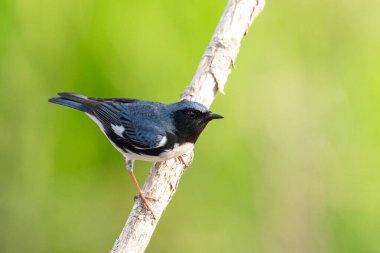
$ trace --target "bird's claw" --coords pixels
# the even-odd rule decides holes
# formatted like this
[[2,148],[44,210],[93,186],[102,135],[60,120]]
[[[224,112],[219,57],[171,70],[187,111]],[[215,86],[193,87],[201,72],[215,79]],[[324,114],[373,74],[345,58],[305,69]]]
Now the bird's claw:
[[187,169],[188,168],[190,164],[186,163],[184,160],[182,155],[181,155],[177,157],[179,161],[183,164],[185,169]]
[[143,193],[139,194],[137,194],[134,196],[134,200],[137,200],[139,197],[143,199],[145,198],[147,200],[157,201],[157,199],[153,197],[148,196]]
[[146,209],[152,213],[154,219],[156,219],[156,218],[152,209],[148,203],[148,200],[155,201],[157,201],[157,199],[149,196],[147,196],[143,193],[142,192],[134,196],[134,200],[136,201],[139,197],[141,199],[144,207]]

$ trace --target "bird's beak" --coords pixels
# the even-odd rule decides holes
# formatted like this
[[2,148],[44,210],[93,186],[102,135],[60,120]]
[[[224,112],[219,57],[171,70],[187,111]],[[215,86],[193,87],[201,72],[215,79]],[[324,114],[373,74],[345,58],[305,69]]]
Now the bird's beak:
[[215,114],[210,112],[208,116],[208,119],[211,120],[216,119],[220,119],[224,118],[224,117],[218,114]]

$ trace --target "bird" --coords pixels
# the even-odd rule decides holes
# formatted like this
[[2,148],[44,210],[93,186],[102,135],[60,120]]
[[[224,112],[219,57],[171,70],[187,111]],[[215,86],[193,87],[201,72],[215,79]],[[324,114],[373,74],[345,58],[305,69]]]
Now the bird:
[[185,100],[168,104],[128,98],[99,98],[91,97],[69,92],[59,92],[57,97],[50,98],[48,102],[64,106],[81,111],[88,115],[99,127],[114,147],[124,156],[126,163],[126,167],[130,175],[144,206],[154,215],[150,206],[147,200],[155,200],[142,192],[134,173],[134,160],[140,160],[157,162],[177,158],[187,167],[187,164],[183,161],[182,155],[193,149],[195,143],[206,126],[211,120],[224,118],[223,116],[213,113],[205,106],[197,102]]

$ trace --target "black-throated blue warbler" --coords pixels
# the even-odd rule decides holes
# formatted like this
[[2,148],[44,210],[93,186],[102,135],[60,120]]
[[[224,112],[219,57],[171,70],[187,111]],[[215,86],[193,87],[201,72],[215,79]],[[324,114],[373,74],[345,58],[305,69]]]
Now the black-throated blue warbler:
[[140,188],[133,172],[133,160],[158,161],[163,161],[178,157],[183,164],[184,162],[181,156],[192,149],[199,136],[210,120],[223,118],[222,116],[211,112],[203,105],[199,103],[184,100],[176,103],[168,104],[125,98],[98,98],[88,97],[73,93],[63,92],[58,93],[59,97],[49,99],[49,102],[65,106],[84,112],[99,126],[102,131],[117,150],[122,153],[126,160],[126,166],[141,198],[146,207],[153,213],[147,202],[147,198]]

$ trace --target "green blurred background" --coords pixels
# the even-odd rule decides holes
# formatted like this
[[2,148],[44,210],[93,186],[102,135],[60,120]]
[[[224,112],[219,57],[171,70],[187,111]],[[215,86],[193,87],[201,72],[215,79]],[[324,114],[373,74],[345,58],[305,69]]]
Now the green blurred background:
[[[380,68],[380,2],[347,0],[319,1],[290,0],[286,1],[269,1],[244,40],[234,69],[228,81],[225,96],[218,95],[211,109],[225,116],[224,120],[211,123],[197,142],[195,160],[183,177],[177,193],[161,219],[147,252],[256,252],[260,253],[297,252],[380,252]],[[59,91],[71,91],[99,97],[127,97],[166,102],[177,101],[185,86],[190,82],[227,2],[218,0],[159,1],[97,0],[0,0],[0,7],[0,240],[0,252],[108,252],[121,230],[132,206],[135,191],[120,154],[111,146],[95,124],[83,114],[46,102]],[[136,173],[142,183],[151,165],[146,162],[136,162]]]

